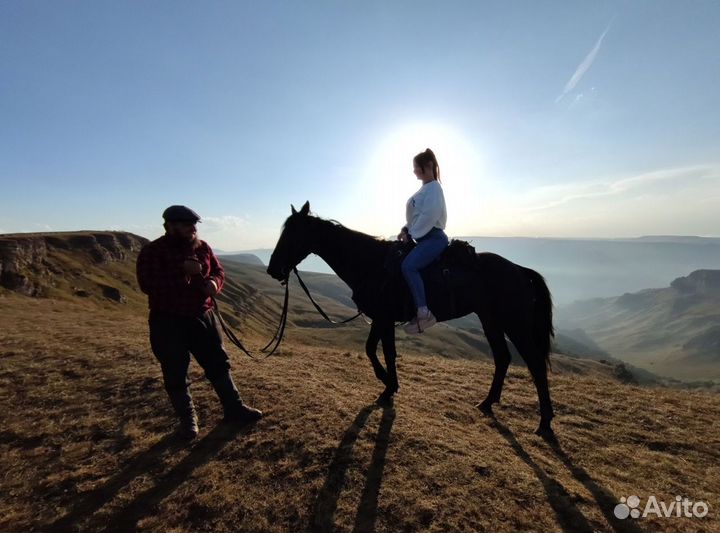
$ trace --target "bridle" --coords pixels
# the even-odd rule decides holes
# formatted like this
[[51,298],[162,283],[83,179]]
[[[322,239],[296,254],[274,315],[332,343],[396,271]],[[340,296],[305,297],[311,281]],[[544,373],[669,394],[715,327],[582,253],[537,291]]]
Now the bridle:
[[[250,358],[256,360],[263,360],[273,355],[279,346],[283,338],[286,325],[289,307],[289,273],[283,282],[285,286],[285,292],[283,306],[279,323],[273,338],[260,351],[264,355],[254,354],[246,348],[229,327],[223,319],[216,299],[212,296],[213,310],[223,331],[231,342]],[[344,324],[356,319],[363,314],[361,311],[349,318],[339,321],[333,321],[314,299],[306,285],[300,277],[297,267],[293,267],[293,271],[301,287],[317,310],[325,320],[332,324]],[[269,353],[264,353],[274,344]]]

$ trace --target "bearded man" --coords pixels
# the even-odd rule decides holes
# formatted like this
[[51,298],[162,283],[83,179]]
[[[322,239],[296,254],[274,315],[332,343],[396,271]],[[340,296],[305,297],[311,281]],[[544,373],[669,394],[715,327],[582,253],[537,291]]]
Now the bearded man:
[[149,296],[149,326],[151,349],[162,367],[165,389],[179,421],[179,432],[182,437],[192,439],[198,435],[198,420],[188,384],[187,375],[191,353],[201,366],[214,389],[223,407],[225,421],[241,425],[260,420],[262,412],[244,405],[230,374],[230,365],[212,308],[212,298],[222,290],[225,278],[224,270],[209,245],[197,237],[197,223],[201,221],[196,212],[186,206],[172,205],[163,212],[165,235],[143,246],[137,260],[137,277],[141,290]]

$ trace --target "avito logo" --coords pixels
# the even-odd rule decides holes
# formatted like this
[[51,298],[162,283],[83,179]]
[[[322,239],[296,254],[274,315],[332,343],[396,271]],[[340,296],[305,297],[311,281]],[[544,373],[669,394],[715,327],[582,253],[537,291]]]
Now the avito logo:
[[649,497],[644,507],[642,507],[640,497],[633,495],[626,498],[622,497],[619,504],[615,506],[614,513],[618,519],[625,519],[629,517],[636,519],[653,515],[663,518],[681,517],[694,518],[704,518],[709,512],[709,505],[705,502],[701,501],[693,502],[692,500],[678,496],[668,504],[663,501],[659,501],[655,495]]

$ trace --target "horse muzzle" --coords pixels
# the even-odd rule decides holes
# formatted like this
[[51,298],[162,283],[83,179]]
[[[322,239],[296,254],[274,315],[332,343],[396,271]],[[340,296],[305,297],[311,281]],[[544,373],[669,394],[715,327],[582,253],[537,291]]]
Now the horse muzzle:
[[275,268],[271,266],[267,268],[267,273],[273,278],[279,281],[286,281],[289,276],[289,270],[287,267]]

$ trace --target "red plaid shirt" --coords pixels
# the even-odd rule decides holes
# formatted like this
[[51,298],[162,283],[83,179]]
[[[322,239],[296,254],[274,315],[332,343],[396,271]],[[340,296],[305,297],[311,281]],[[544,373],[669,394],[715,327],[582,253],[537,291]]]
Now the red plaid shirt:
[[[214,281],[218,288],[218,292],[222,289],[225,277],[224,270],[208,244],[201,240],[194,248],[191,244],[179,242],[165,235],[149,243],[142,248],[137,260],[137,277],[141,290],[149,296],[149,308],[153,311],[158,311],[176,315],[189,316],[200,316],[212,307],[212,299],[204,294],[204,287],[209,280]],[[186,259],[197,259],[203,268],[201,274],[191,276],[185,275],[183,266]]]

